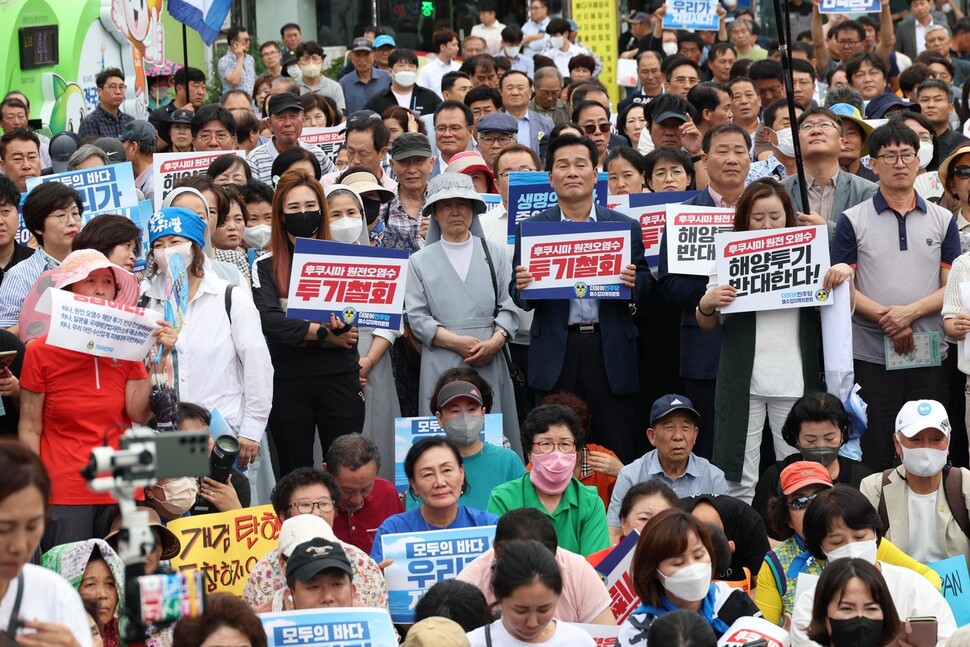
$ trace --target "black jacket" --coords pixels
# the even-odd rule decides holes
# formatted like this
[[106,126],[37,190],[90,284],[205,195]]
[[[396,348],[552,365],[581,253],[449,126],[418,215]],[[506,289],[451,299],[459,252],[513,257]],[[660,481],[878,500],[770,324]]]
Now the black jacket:
[[[437,94],[426,88],[416,85],[412,89],[412,95],[408,108],[420,116],[433,114],[442,101]],[[365,109],[381,114],[389,107],[399,106],[397,99],[389,86],[386,92],[373,98],[365,105]]]

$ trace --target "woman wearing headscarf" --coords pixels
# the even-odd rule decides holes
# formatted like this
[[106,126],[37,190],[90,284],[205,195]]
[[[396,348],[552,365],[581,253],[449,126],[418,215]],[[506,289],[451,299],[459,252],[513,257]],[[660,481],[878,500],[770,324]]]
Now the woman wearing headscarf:
[[506,341],[517,333],[519,322],[518,311],[507,291],[512,271],[505,246],[486,242],[478,217],[487,209],[468,175],[446,172],[430,180],[428,197],[422,215],[430,218],[426,246],[410,257],[405,303],[411,330],[422,344],[419,397],[419,415],[431,415],[430,398],[438,378],[446,369],[469,366],[475,368],[494,389],[496,397],[493,412],[507,414],[503,416],[504,433],[517,455],[522,456],[513,386],[503,350]]

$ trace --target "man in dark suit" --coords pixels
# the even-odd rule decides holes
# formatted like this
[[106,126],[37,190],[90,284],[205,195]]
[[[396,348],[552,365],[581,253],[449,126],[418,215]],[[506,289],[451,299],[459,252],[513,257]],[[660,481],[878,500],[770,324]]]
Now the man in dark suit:
[[[700,415],[698,422],[700,429],[694,452],[710,460],[713,447],[714,396],[722,336],[720,329],[710,333],[702,331],[697,324],[694,311],[707,288],[709,276],[673,274],[668,271],[668,244],[665,233],[661,239],[658,274],[661,293],[670,302],[682,307],[680,346],[680,371],[686,395],[691,399]],[[705,134],[702,141],[702,156],[698,164],[705,164],[709,179],[709,188],[684,203],[699,206],[735,207],[743,190],[750,167],[750,158],[747,152],[751,144],[750,135],[741,127],[731,122],[712,126]]]
[[636,399],[638,388],[636,329],[631,306],[642,301],[652,289],[654,281],[644,256],[641,228],[637,222],[619,213],[595,204],[593,199],[598,154],[595,144],[587,138],[563,135],[550,142],[546,163],[551,185],[560,204],[533,217],[533,221],[570,222],[622,222],[629,225],[631,238],[631,263],[621,271],[621,281],[632,290],[630,301],[581,299],[565,300],[528,300],[521,293],[532,281],[532,275],[521,264],[520,235],[517,239],[513,261],[516,273],[510,287],[511,296],[522,309],[535,311],[529,349],[529,383],[537,392],[537,400],[549,392],[564,391],[573,393],[587,401],[592,415],[591,439],[611,449],[626,463],[643,454],[643,447],[637,447],[643,435],[637,424]]

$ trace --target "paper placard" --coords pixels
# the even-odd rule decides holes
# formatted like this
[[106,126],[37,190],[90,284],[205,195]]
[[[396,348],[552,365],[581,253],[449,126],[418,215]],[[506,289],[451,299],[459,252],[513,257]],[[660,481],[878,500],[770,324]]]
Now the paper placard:
[[694,275],[709,277],[715,261],[715,234],[733,231],[734,225],[734,209],[728,208],[708,207],[676,204],[667,206],[666,231],[668,262],[668,270],[669,274]]
[[640,600],[633,586],[631,575],[631,564],[639,537],[639,533],[634,530],[631,534],[624,538],[596,567],[608,590],[611,598],[611,609],[618,625],[622,624],[640,604]]
[[617,60],[617,85],[624,87],[633,88],[637,87],[639,80],[637,69],[637,61],[633,58],[626,59],[622,58]]
[[47,341],[49,345],[95,356],[142,362],[156,341],[152,334],[158,327],[158,314],[151,310],[73,293],[69,291],[52,288],[42,298],[37,310],[43,311],[47,309],[48,299],[51,318]]
[[352,607],[354,608],[322,608],[258,614],[267,636],[268,647],[298,646],[303,647],[384,647],[398,644],[389,613],[385,609]]
[[[549,174],[545,172],[511,172],[509,176],[508,227],[508,244],[514,245],[515,241],[517,225],[549,208],[558,206],[558,197],[551,187],[549,180]],[[597,182],[594,188],[594,202],[598,204],[607,204],[607,173],[601,172],[597,178]]]
[[172,190],[177,182],[183,178],[206,172],[213,161],[223,155],[230,154],[245,158],[245,152],[240,150],[219,150],[214,151],[171,153],[156,153],[153,158],[152,168],[154,189],[154,206],[156,210],[162,208],[162,204],[165,198]]
[[818,0],[819,12],[823,14],[830,13],[848,14],[867,13],[879,13],[881,10],[881,4],[879,0]]
[[717,11],[719,0],[666,0],[666,12],[663,18],[663,28],[672,30],[685,29],[703,31],[717,31],[719,27],[719,18]]
[[618,211],[636,220],[640,223],[646,260],[651,269],[655,271],[659,264],[659,257],[661,240],[666,224],[666,211],[668,205],[681,203],[698,195],[701,191],[686,191],[682,192],[642,193],[619,195],[608,195],[607,208]]
[[941,362],[941,334],[937,331],[913,333],[914,348],[911,352],[904,355],[896,353],[892,339],[888,336],[884,337],[884,346],[887,370],[901,370],[905,369],[940,366]]
[[954,615],[957,627],[961,627],[970,624],[970,575],[968,571],[967,560],[964,555],[959,555],[934,563],[927,565],[940,575],[942,583],[941,592],[949,604]]
[[302,143],[319,147],[330,160],[335,163],[336,161],[338,149],[346,141],[346,122],[337,126],[329,127],[304,127],[302,131],[299,139]]
[[406,250],[356,245],[304,238],[296,238],[289,287],[287,317],[329,322],[332,313],[346,325],[354,325],[393,330],[401,329],[407,271],[408,255]]
[[620,628],[619,626],[611,625],[603,625],[583,623],[573,623],[574,626],[582,630],[593,638],[596,647],[615,647]]

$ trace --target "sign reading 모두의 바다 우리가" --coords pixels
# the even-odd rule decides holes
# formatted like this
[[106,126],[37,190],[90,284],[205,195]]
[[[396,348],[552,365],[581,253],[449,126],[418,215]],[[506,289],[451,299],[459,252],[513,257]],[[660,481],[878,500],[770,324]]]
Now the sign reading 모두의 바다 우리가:
[[666,0],[666,12],[663,18],[663,29],[688,29],[702,31],[717,31],[719,27],[719,18],[717,11],[719,0]]

